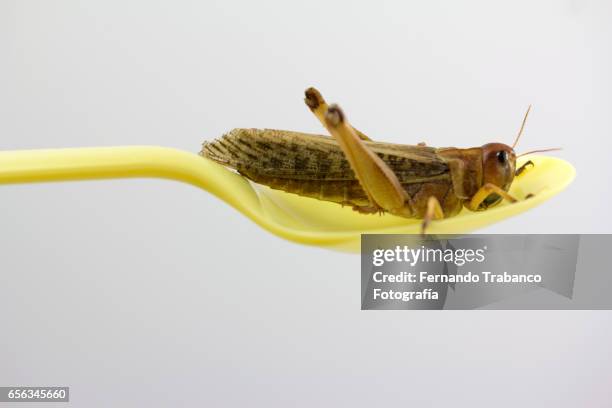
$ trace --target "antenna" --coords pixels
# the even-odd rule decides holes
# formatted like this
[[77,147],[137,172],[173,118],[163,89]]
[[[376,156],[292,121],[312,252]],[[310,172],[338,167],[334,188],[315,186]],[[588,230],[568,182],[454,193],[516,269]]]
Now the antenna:
[[563,149],[561,148],[549,148],[547,149],[540,149],[527,152],[519,154],[517,157],[517,158],[523,156],[534,153],[548,152],[553,151],[558,151]]
[[520,129],[516,138],[512,146],[513,150],[514,149],[518,142],[523,132],[527,119],[531,109],[532,105],[530,104],[524,116]]

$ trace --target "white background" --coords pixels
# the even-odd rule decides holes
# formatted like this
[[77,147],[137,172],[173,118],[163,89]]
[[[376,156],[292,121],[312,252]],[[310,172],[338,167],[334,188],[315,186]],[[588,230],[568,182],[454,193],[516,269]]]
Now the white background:
[[[359,257],[288,243],[264,231],[206,192],[170,181],[132,180],[0,187],[0,385],[70,385],[72,406],[148,405],[279,406],[416,404],[420,406],[610,406],[612,319],[609,312],[360,312]],[[612,7],[607,1],[423,2],[294,2],[22,1],[0,0],[0,149],[154,144],[198,152],[202,140],[215,138],[233,127],[267,127],[319,133],[323,130],[301,101],[304,88],[316,85],[330,101],[340,103],[356,126],[376,139],[408,144],[423,141],[435,146],[474,146],[493,141],[512,143],[527,104],[535,105],[518,150],[563,146],[559,155],[577,167],[577,179],[566,191],[536,209],[482,231],[497,233],[610,233],[612,109]]]

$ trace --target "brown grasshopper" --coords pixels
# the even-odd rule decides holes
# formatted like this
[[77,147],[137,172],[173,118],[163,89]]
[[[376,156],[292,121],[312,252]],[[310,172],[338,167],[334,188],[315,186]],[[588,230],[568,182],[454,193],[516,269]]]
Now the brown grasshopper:
[[512,203],[518,200],[507,192],[515,177],[534,164],[530,160],[517,169],[514,149],[523,131],[530,109],[526,113],[517,136],[512,147],[502,143],[489,143],[480,147],[466,148],[432,148],[424,144],[410,145],[375,142],[350,125],[341,109],[336,105],[329,106],[315,88],[305,90],[305,103],[333,137],[270,129],[234,129],[217,140],[203,143],[201,155],[233,169],[254,182],[299,195],[352,206],[356,211],[363,213],[378,213],[387,212],[402,217],[422,219],[423,233],[432,220],[456,215],[464,206],[471,211],[485,210],[505,199]]

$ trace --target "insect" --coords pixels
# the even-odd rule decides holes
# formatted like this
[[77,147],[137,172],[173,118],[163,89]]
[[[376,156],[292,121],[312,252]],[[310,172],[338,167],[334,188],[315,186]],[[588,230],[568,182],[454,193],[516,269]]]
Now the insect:
[[[373,141],[350,124],[342,110],[336,105],[329,106],[316,88],[310,88],[305,91],[305,103],[328,131],[332,137],[290,131],[266,129],[234,129],[215,141],[203,143],[201,155],[234,170],[254,182],[291,193],[350,206],[358,212],[366,214],[387,212],[402,217],[422,219],[423,234],[432,220],[454,216],[464,207],[472,211],[486,210],[504,200],[511,202],[518,200],[507,192],[514,179],[533,163],[529,161],[517,169],[515,148],[522,134],[530,109],[526,112],[517,136],[512,146],[501,143],[488,143],[480,147],[466,148],[434,148],[421,143],[417,145],[396,144]],[[553,150],[545,149],[522,154]]]

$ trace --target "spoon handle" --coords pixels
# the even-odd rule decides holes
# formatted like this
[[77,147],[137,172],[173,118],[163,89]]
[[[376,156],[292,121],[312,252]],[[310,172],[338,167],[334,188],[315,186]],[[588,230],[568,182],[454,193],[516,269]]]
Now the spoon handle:
[[155,146],[121,146],[117,147],[98,147],[30,150],[0,151],[0,184],[34,183],[40,182],[90,180],[129,178],[160,178],[184,182],[201,188],[216,196],[261,225],[267,224],[261,215],[259,198],[247,180],[215,163],[196,154],[172,148]]
[[150,146],[123,146],[121,147],[102,147],[4,151],[0,152],[0,184],[77,180],[147,177],[170,178],[189,182],[189,163],[198,158],[196,155],[170,148]]

